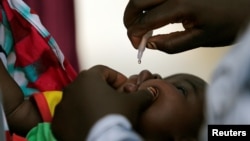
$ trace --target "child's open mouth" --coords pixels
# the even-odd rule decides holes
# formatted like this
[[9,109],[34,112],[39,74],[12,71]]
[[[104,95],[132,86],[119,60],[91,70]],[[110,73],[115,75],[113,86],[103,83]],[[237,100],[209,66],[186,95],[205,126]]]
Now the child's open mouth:
[[147,87],[147,90],[153,95],[154,99],[154,100],[158,97],[159,93],[158,89],[154,87],[150,86],[151,87]]

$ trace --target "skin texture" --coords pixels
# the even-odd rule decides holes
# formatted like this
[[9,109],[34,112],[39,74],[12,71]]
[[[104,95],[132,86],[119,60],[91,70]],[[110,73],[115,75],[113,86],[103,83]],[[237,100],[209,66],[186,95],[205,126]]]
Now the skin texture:
[[149,31],[153,30],[172,23],[182,23],[186,31],[175,32],[168,34],[163,33],[149,38],[147,46],[148,48],[155,49],[168,53],[176,53],[200,47],[213,47],[229,45],[233,43],[238,35],[248,22],[250,15],[250,0],[177,0],[130,0],[124,12],[124,24],[127,29],[128,36],[134,48],[137,48],[144,34]]
[[[62,101],[56,110],[54,124],[55,133],[64,139],[72,140],[71,133],[72,130],[69,131],[65,130],[61,131],[61,129],[75,129],[83,132],[77,134],[77,137],[81,138],[83,137],[78,135],[83,135],[85,137],[90,127],[100,118],[109,113],[119,113],[124,115],[133,123],[137,121],[139,113],[153,101],[154,97],[150,92],[145,90],[137,92],[137,94],[133,96],[122,94],[118,95],[116,89],[127,80],[127,77],[105,66],[96,66],[88,70],[81,72],[75,81],[66,88],[63,92],[64,93]],[[31,99],[25,99],[21,90],[17,84],[7,72],[1,60],[0,61],[0,78],[5,81],[0,81],[0,87],[4,104],[4,109],[11,132],[24,136],[34,127],[39,123],[43,121],[36,105]],[[127,101],[133,106],[136,114],[131,113],[128,109],[132,107],[127,107]],[[88,108],[93,109],[89,117],[83,116],[90,112]],[[91,103],[99,103],[102,108],[99,107]],[[82,124],[83,119],[79,117],[87,117]],[[78,129],[83,126],[87,127],[82,130]],[[62,123],[68,123],[61,128]],[[68,119],[72,119],[72,122],[68,122]],[[94,88],[97,91],[93,91]],[[117,105],[115,107],[111,105]],[[101,95],[106,94],[105,96]],[[101,98],[105,97],[105,99]]]
[[[55,112],[55,116],[52,122],[52,131],[59,140],[78,140],[85,139],[89,130],[95,122],[104,116],[110,114],[119,114],[123,115],[129,119],[134,128],[146,139],[162,140],[171,139],[179,139],[188,138],[195,139],[203,118],[202,110],[203,108],[203,92],[205,85],[204,81],[194,76],[186,74],[181,74],[175,75],[162,79],[160,75],[151,73],[147,70],[141,71],[138,75],[134,75],[128,78],[122,74],[108,67],[99,65],[81,72],[77,78],[63,91],[63,96],[62,100],[56,108]],[[13,80],[7,73],[1,61],[0,62],[0,76],[6,81],[0,85],[2,90],[6,115],[12,131],[23,135],[38,123],[42,121],[35,105],[31,100],[24,100],[23,95],[17,84]],[[195,88],[192,87],[194,84]]]
[[[123,85],[127,80],[125,76],[118,72],[114,70],[104,66],[96,66],[88,70],[84,71],[80,73],[73,83],[72,83],[63,91],[63,95],[62,100],[57,106],[55,110],[55,114],[52,123],[52,130],[55,136],[59,140],[65,141],[80,140],[85,140],[88,133],[93,124],[99,119],[109,114],[119,114],[123,115],[130,121],[132,125],[136,125],[140,114],[152,103],[157,96],[150,93],[150,91],[144,89],[133,93],[134,94],[129,95],[123,92],[117,92],[117,89]],[[63,125],[60,123],[64,123]]]
[[163,79],[157,74],[153,74],[145,69],[138,75],[131,76],[128,80],[118,91],[133,92],[150,87],[154,87],[155,90],[159,95],[155,101],[150,105],[140,117],[139,121],[135,128],[145,139],[150,140],[160,140],[164,141],[171,140],[196,140],[199,132],[200,127],[203,121],[204,117],[203,118],[204,98],[205,88],[207,85],[205,81],[195,76],[188,74],[178,74],[167,77]]
[[7,121],[9,125],[10,131],[11,131],[17,134],[25,136],[28,131],[40,122],[42,121],[42,119],[39,113],[37,108],[33,102],[33,101],[28,100],[24,100],[24,97],[22,92],[18,85],[16,83],[8,73],[5,68],[1,60],[0,61],[0,79],[5,81],[0,81],[0,88],[2,93],[4,110],[6,115]]
[[[204,92],[206,84],[204,81],[199,78],[192,75],[184,74],[180,74],[163,79],[157,74],[153,74],[146,70],[139,73],[139,75],[134,75],[128,78],[125,77],[121,74],[105,66],[96,66],[88,70],[81,72],[77,79],[64,90],[63,98],[59,105],[56,107],[55,116],[52,122],[52,130],[55,136],[60,140],[66,141],[75,140],[84,140],[86,137],[89,130],[96,121],[106,115],[111,114],[119,114],[123,115],[129,120],[136,131],[142,135],[147,140],[187,140],[196,140],[201,125],[203,120],[203,114]],[[71,95],[73,91],[76,91]]]

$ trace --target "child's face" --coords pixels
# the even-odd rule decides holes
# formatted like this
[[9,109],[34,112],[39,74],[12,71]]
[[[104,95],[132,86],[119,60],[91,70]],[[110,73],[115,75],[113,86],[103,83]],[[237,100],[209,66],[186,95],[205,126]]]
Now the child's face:
[[127,82],[119,89],[120,91],[131,92],[146,88],[151,87],[153,88],[152,92],[160,93],[158,97],[152,104],[142,115],[138,127],[135,127],[141,135],[147,139],[160,140],[175,140],[183,138],[196,137],[198,133],[199,128],[202,123],[203,117],[203,112],[204,96],[206,84],[203,80],[199,78],[192,75],[184,74],[179,74],[170,76],[163,79],[158,75],[154,75],[147,71],[142,71],[139,75],[135,75],[131,76]]

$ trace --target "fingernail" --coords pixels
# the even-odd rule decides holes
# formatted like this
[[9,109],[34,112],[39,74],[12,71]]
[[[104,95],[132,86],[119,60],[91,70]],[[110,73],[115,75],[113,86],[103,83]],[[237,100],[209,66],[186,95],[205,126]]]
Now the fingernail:
[[159,92],[157,88],[153,87],[147,87],[147,90],[152,94],[153,98],[153,100],[156,100],[159,94]]
[[157,49],[157,47],[155,43],[153,42],[148,42],[147,44],[147,48],[152,49]]

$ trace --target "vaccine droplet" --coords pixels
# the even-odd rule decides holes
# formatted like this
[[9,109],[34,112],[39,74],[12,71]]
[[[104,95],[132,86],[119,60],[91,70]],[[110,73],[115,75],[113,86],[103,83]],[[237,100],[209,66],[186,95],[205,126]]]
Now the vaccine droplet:
[[138,60],[138,64],[141,64],[141,60]]

